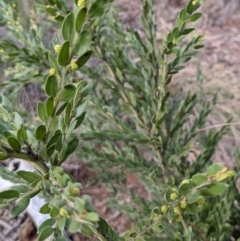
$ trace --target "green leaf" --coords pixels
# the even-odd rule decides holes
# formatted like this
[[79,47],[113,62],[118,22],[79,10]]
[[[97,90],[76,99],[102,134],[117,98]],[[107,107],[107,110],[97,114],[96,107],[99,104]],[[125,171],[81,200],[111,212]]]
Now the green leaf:
[[18,152],[21,151],[21,144],[15,137],[11,136],[7,139],[8,141],[8,142],[12,149]]
[[53,116],[51,119],[50,123],[50,127],[48,128],[52,131],[50,132],[55,132],[58,128],[58,117],[57,116]]
[[10,124],[5,121],[0,117],[0,134],[3,134],[4,132],[4,131],[8,130],[12,130],[10,129],[12,128]]
[[188,195],[187,201],[189,205],[190,204],[197,202],[198,199],[202,197],[201,193],[199,191],[195,191],[191,193]]
[[39,212],[43,214],[47,214],[50,213],[51,210],[48,205],[50,204],[48,203],[45,204],[40,208]]
[[60,139],[62,138],[62,132],[59,130],[57,130],[48,142],[47,144],[47,148],[50,148],[53,144],[55,146],[59,140]]
[[47,113],[46,112],[45,105],[41,102],[39,102],[37,108],[38,115],[41,120],[46,123],[48,119]]
[[181,34],[179,35],[187,35],[195,30],[195,28],[191,28],[187,29],[185,29],[179,33]]
[[12,190],[18,191],[20,193],[27,193],[29,191],[29,187],[28,187],[25,185],[18,185],[16,186],[12,186],[11,189]]
[[17,216],[25,210],[28,206],[30,201],[30,197],[28,196],[26,196],[22,198],[16,205],[12,210],[11,213],[11,217],[13,218]]
[[60,230],[64,230],[66,223],[67,219],[66,221],[66,217],[60,217],[58,220],[58,221],[57,225]]
[[80,126],[84,119],[86,114],[86,112],[84,112],[77,118],[76,119],[75,123],[76,123],[74,127],[74,129],[78,128]]
[[228,189],[229,185],[225,183],[220,182],[218,183],[213,183],[207,186],[208,191],[209,191],[214,195],[219,195],[223,193]]
[[187,13],[186,9],[182,9],[179,15],[179,18],[183,21],[185,21],[187,18]]
[[60,67],[56,59],[52,53],[50,52],[48,52],[48,60],[51,67],[52,68],[59,72],[60,71]]
[[0,151],[0,161],[3,161],[9,158],[10,156]]
[[19,176],[23,179],[30,183],[34,182],[35,181],[40,181],[42,180],[42,176],[39,175],[35,173],[21,170],[16,172],[18,176]]
[[71,233],[81,232],[81,224],[79,222],[72,220],[70,220],[70,223],[68,227],[68,231]]
[[85,214],[84,219],[85,219],[91,222],[95,222],[99,221],[99,217],[97,213],[93,212],[88,212],[90,213]]
[[91,39],[92,37],[90,31],[86,30],[82,32],[78,37],[73,48],[73,51],[74,55],[82,56],[82,55],[86,53],[91,44]]
[[56,97],[55,96],[57,95],[58,91],[58,84],[57,77],[54,75],[49,75],[46,80],[45,87],[45,91],[48,96]]
[[64,119],[66,125],[69,125],[71,121],[71,117],[73,105],[72,101],[70,102],[69,102],[65,110]]
[[31,147],[34,149],[38,147],[39,144],[37,140],[33,134],[33,133],[28,130],[27,129],[27,134],[29,143],[31,143]]
[[77,14],[75,22],[75,30],[76,32],[80,32],[84,22],[86,16],[87,10],[86,8],[82,8],[82,10],[81,8]]
[[93,88],[94,83],[93,85],[93,83],[90,83],[86,85],[83,89],[81,93],[81,97],[83,98],[89,95]]
[[59,214],[59,208],[55,206],[54,205],[51,209],[50,215],[52,218],[56,218]]
[[34,135],[36,135],[36,139],[42,141],[43,141],[45,136],[46,136],[46,126],[45,125],[41,125],[39,126],[38,126],[36,130],[36,134]]
[[68,102],[72,100],[74,96],[76,91],[76,87],[74,85],[68,84],[70,85],[66,85],[60,94],[59,99],[61,100],[59,101]]
[[23,143],[24,142],[28,140],[27,134],[25,130],[22,128],[20,128],[17,132],[17,137],[19,141]]
[[51,227],[56,223],[56,219],[50,218],[46,220],[38,227],[37,233],[41,233],[43,229],[47,227]]
[[71,11],[65,18],[62,25],[62,33],[63,39],[70,42],[71,43],[74,37],[75,32],[74,29],[74,21],[75,23],[74,15]]
[[48,116],[52,116],[54,109],[54,98],[53,97],[49,97],[46,102],[46,112]]
[[194,11],[200,7],[200,3],[198,0],[197,2],[193,0],[190,0],[187,6],[187,13],[192,14]]
[[9,112],[12,112],[12,105],[8,99],[2,94],[0,92],[0,105],[3,105],[1,106]]
[[184,195],[186,195],[191,191],[192,187],[191,183],[190,182],[188,183],[181,183],[179,186],[178,190],[179,194]]
[[47,238],[53,234],[54,230],[50,227],[45,227],[40,233],[38,239],[38,241],[43,241],[47,239]]
[[90,58],[93,52],[91,51],[86,52],[85,54],[78,58],[76,62],[78,66],[78,70],[79,69],[84,65],[85,65],[85,64]]
[[69,62],[70,45],[70,42],[69,41],[65,41],[62,46],[58,55],[58,61],[59,65],[64,66],[66,66]]
[[192,15],[189,19],[190,22],[194,22],[198,20],[202,17],[202,13],[196,13]]
[[[14,137],[15,139],[15,135],[14,135],[16,133],[9,131],[4,131],[4,133],[3,133],[5,137],[5,138]],[[14,134],[13,134],[13,133],[14,133]]]
[[20,193],[14,190],[9,190],[1,192],[0,193],[0,199],[7,199],[18,198],[20,195]]
[[13,112],[13,116],[14,116],[13,120],[13,124],[19,128],[21,128],[23,124],[23,119],[22,118],[17,112]]
[[64,110],[68,104],[69,103],[63,103],[59,109],[57,110],[56,114],[57,116],[61,114]]
[[192,183],[194,186],[198,186],[202,184],[207,181],[207,175],[205,174],[197,174],[195,175],[191,178],[192,182]]
[[72,140],[67,144],[67,148],[66,153],[65,155],[69,156],[71,154],[75,151],[78,146],[79,142],[79,140],[78,139],[74,139]]
[[0,105],[0,114],[4,116],[2,117],[5,117],[5,121],[6,119],[10,120],[11,119],[10,114],[4,107]]
[[55,241],[66,241],[66,239],[63,235],[59,234],[58,234],[56,238],[55,236]]
[[223,165],[219,163],[216,163],[212,164],[209,168],[208,166],[207,173],[209,175],[215,175],[216,174],[223,169]]
[[91,7],[88,12],[89,19],[90,18],[96,18],[100,17],[104,14],[107,9],[107,5],[109,4],[109,1],[105,0],[96,0]]
[[184,210],[184,212],[194,215],[198,213],[199,211],[198,204],[194,203],[192,204],[187,205],[187,206]]

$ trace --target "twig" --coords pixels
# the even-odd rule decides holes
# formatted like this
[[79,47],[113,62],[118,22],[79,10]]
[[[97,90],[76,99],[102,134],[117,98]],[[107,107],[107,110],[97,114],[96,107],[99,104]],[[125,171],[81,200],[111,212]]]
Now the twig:
[[206,130],[208,130],[214,128],[228,126],[240,125],[240,122],[231,122],[233,123],[228,123],[218,124],[202,128],[196,131],[196,133],[202,132]]

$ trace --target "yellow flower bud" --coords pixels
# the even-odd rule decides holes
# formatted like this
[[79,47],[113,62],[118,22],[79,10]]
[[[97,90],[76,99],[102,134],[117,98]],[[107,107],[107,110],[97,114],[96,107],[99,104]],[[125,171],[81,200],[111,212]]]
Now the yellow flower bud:
[[175,206],[174,209],[175,214],[176,213],[179,213],[181,211],[179,206]]
[[59,213],[60,215],[65,217],[69,215],[68,214],[65,209],[61,208],[59,211]]
[[174,201],[178,198],[178,197],[177,193],[173,193],[170,195],[170,199]]
[[180,222],[182,221],[182,216],[178,214],[177,216],[176,214],[175,221]]
[[54,49],[56,53],[59,53],[61,49],[61,45],[55,45]]
[[56,72],[56,70],[52,68],[49,70],[49,74],[52,75],[54,75]]
[[80,189],[76,187],[74,189],[73,187],[70,191],[70,195],[74,196],[75,197],[79,196],[80,194]]
[[71,71],[76,71],[78,68],[78,66],[76,62],[78,60],[74,59],[73,59],[70,64],[69,66]]
[[86,0],[78,0],[77,6],[80,8],[84,8],[86,5]]
[[184,200],[180,202],[180,207],[181,209],[185,209],[187,206],[187,202]]
[[198,2],[199,1],[196,0],[192,1],[192,5],[196,5]]
[[180,185],[183,184],[189,184],[189,180],[183,180]]
[[161,212],[165,214],[166,213],[168,212],[168,206],[164,205],[161,207]]
[[204,204],[205,200],[204,197],[202,197],[198,199],[197,202],[199,205]]

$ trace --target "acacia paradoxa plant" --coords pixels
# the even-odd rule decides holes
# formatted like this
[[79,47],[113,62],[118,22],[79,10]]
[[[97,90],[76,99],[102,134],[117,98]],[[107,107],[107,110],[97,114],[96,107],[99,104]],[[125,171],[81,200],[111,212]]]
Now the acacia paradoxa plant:
[[[73,233],[79,232],[95,240],[107,241],[112,240],[148,240],[150,232],[159,233],[160,238],[163,230],[162,222],[166,219],[170,222],[181,222],[184,228],[182,238],[188,240],[191,236],[191,228],[184,223],[184,215],[195,214],[200,211],[205,198],[222,194],[229,186],[223,181],[233,175],[233,172],[227,170],[219,164],[213,165],[207,169],[207,173],[193,175],[191,179],[185,180],[177,187],[170,187],[166,191],[165,200],[166,204],[160,207],[153,208],[149,220],[142,220],[131,228],[123,237],[119,237],[113,230],[95,211],[89,196],[81,195],[82,186],[77,182],[61,168],[61,164],[75,151],[79,144],[79,138],[73,133],[82,123],[85,117],[89,96],[93,87],[93,83],[89,83],[76,77],[76,72],[85,65],[93,53],[91,45],[98,21],[109,9],[111,0],[99,0],[93,1],[75,0],[73,12],[62,0],[36,0],[39,4],[46,5],[46,11],[57,21],[61,23],[62,42],[55,46],[54,52],[48,52],[49,74],[46,79],[44,89],[48,99],[44,102],[38,102],[37,113],[40,120],[34,129],[28,128],[19,114],[13,111],[12,105],[6,97],[1,94],[0,99],[0,159],[17,158],[30,162],[35,168],[35,172],[20,171],[16,173],[19,180],[19,184],[6,191],[0,193],[0,199],[1,207],[5,207],[16,201],[16,204],[11,212],[13,218],[25,210],[29,203],[31,198],[41,192],[45,193],[48,201],[40,210],[41,213],[51,215],[38,229],[39,240],[44,240],[48,238],[55,240],[65,240],[63,233],[65,229]],[[153,124],[150,130],[151,139],[157,132],[162,120],[163,105],[168,97],[165,91],[165,85],[170,82],[173,74],[177,73],[185,62],[189,61],[197,52],[187,52],[192,48],[198,49],[201,35],[192,41],[181,51],[174,49],[192,29],[187,29],[187,23],[196,21],[201,17],[201,13],[194,13],[200,6],[200,2],[191,0],[178,16],[176,28],[168,34],[166,46],[163,50],[163,58],[158,61],[163,66],[161,79],[156,72],[154,75],[158,99],[157,111],[153,117]],[[116,80],[116,86],[143,128],[147,126],[136,109],[136,100],[134,96],[126,91],[120,82],[123,77],[119,69]],[[175,53],[175,59],[168,63],[167,57]],[[164,176],[165,174],[164,167],[159,159]],[[155,55],[153,61],[158,62]]]

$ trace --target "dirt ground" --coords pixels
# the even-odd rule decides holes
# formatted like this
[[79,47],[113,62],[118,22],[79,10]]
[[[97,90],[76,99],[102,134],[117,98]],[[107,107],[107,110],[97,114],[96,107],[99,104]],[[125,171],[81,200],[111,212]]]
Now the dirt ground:
[[[224,163],[229,166],[233,166],[234,160],[232,152],[233,147],[240,147],[240,119],[240,111],[239,107],[240,97],[239,81],[240,75],[240,9],[233,9],[222,0],[210,0],[205,3],[203,10],[204,16],[197,28],[198,32],[205,35],[204,41],[205,47],[200,56],[200,64],[202,76],[203,89],[209,95],[217,91],[219,94],[219,101],[216,107],[216,111],[212,116],[209,125],[217,125],[225,122],[229,115],[233,116],[235,124],[232,125],[230,133],[220,143],[214,159]],[[91,196],[97,211],[103,217],[120,233],[127,229],[130,224],[125,216],[108,208],[106,204],[106,200],[108,196],[107,190],[99,184],[88,186],[87,179],[95,175],[87,170],[83,164],[77,165],[74,159],[68,161],[72,165],[65,165],[66,169],[79,181],[83,184],[84,188],[83,192]],[[8,212],[6,209],[0,216],[0,241],[15,241],[19,240],[24,241],[37,240],[34,226],[30,219],[26,213],[21,215],[16,219],[12,220],[8,218]],[[158,38],[164,36],[172,27],[177,14],[181,7],[187,1],[175,0],[158,0],[156,3],[156,11],[158,31]],[[116,0],[116,4],[119,6],[122,19],[124,23],[129,24],[141,31],[141,27],[138,18],[140,10],[140,5],[139,0]],[[185,70],[180,73],[173,81],[172,86],[176,91],[184,87],[184,91],[191,89],[197,88],[198,84],[196,85],[197,61],[192,61]],[[88,239],[78,235],[74,235],[71,240],[78,241],[87,241]],[[135,176],[129,176],[128,181],[129,185],[136,182]],[[5,235],[3,238],[3,229]],[[188,77],[186,78],[186,72]]]

